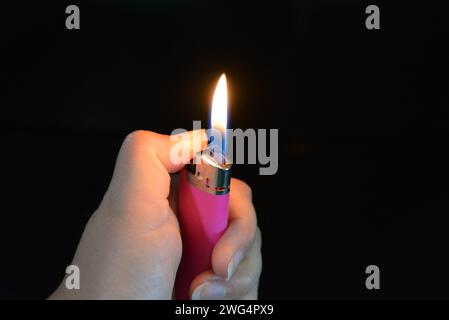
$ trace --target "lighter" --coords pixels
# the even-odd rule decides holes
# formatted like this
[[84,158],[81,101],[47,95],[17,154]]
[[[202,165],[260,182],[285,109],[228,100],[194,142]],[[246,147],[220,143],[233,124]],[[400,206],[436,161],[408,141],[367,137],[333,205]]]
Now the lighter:
[[[175,298],[185,300],[190,299],[189,290],[192,280],[201,273],[211,269],[211,257],[215,245],[227,227],[228,221],[228,213],[231,172],[231,165],[226,157],[227,97],[227,87],[224,73],[218,83],[214,95],[212,104],[211,125],[213,134],[206,149],[196,155],[192,161],[181,171],[180,176],[178,210],[178,217],[180,225],[183,245],[182,259],[178,271],[175,288]],[[217,138],[217,133],[221,135]]]

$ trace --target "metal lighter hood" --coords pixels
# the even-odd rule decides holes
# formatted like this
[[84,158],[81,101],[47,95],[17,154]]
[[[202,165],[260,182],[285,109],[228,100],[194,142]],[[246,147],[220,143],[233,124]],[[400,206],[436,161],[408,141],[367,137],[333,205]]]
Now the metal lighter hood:
[[197,188],[208,193],[219,195],[227,194],[230,190],[231,169],[231,165],[223,155],[214,153],[209,149],[205,149],[205,150],[195,155],[194,159],[186,167],[188,173],[187,178],[188,182]]

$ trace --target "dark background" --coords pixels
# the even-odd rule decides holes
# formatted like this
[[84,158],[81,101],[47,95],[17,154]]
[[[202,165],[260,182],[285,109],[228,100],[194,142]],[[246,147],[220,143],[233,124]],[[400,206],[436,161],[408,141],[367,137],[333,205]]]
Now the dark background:
[[[102,199],[110,179],[118,149],[126,134],[140,128],[169,134],[174,128],[191,128],[192,120],[207,120],[213,86],[222,71],[227,73],[231,95],[231,127],[236,128],[279,128],[279,172],[273,176],[259,176],[256,165],[235,165],[233,174],[251,184],[263,238],[263,272],[260,285],[260,297],[289,299],[318,298],[449,298],[449,185],[449,143],[448,12],[441,1],[427,2],[396,1],[382,2],[348,1],[234,2],[177,1],[74,1],[70,2],[1,4],[0,33],[2,91],[0,97],[2,129],[2,186],[0,248],[0,298],[45,298],[56,288],[73,256],[85,223]],[[371,263],[381,267],[381,290],[365,289],[365,267]],[[365,28],[365,7],[377,3],[381,13],[381,30],[370,31]],[[65,6],[77,3],[81,12],[81,30],[65,29]]]

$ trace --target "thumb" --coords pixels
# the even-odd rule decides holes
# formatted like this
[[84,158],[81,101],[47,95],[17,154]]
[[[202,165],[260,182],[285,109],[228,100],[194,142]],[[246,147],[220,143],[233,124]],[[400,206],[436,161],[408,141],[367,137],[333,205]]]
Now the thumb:
[[[207,136],[204,130],[197,130],[172,136],[158,134],[153,132],[140,130],[129,134],[124,141],[119,153],[110,185],[103,201],[104,206],[112,202],[115,207],[110,210],[117,209],[121,212],[134,215],[143,214],[148,217],[152,225],[157,225],[161,220],[157,217],[161,214],[160,205],[165,207],[170,189],[170,173],[178,171],[192,158],[194,154],[202,150],[207,144]],[[181,156],[173,156],[173,150],[184,150]],[[117,204],[126,206],[117,208]]]

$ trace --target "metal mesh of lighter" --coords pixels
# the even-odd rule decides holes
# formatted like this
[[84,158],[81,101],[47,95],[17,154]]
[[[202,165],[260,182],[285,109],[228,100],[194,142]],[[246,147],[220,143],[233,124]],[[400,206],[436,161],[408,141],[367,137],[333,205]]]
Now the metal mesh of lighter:
[[183,253],[175,285],[175,299],[190,300],[189,290],[191,283],[197,275],[210,269],[212,253],[215,245],[227,227],[228,221],[228,216],[230,181],[231,166],[223,156],[214,154],[208,149],[197,154],[195,159],[181,171],[180,176],[178,211],[178,217],[180,224],[183,247]]

